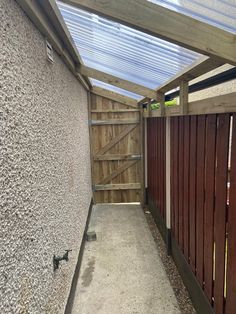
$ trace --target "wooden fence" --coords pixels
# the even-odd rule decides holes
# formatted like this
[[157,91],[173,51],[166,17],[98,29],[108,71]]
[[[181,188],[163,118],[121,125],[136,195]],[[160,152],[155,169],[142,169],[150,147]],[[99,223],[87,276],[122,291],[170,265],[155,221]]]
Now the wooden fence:
[[[166,171],[165,173],[166,151],[165,143],[166,125],[165,118],[154,118],[148,119],[147,130],[147,154],[148,158],[147,162],[148,168],[148,190],[149,196],[156,207],[159,211],[162,217],[165,221],[166,210],[165,206],[166,202],[166,196],[165,198],[166,189],[165,191],[166,183]],[[156,217],[156,213],[154,211],[153,216]]]
[[[172,236],[187,263],[216,314],[231,314],[236,312],[236,177],[236,114],[217,114],[193,116],[170,117],[170,174],[170,186],[171,222]],[[150,196],[164,217],[165,213],[161,184],[165,185],[165,165],[163,148],[165,151],[165,133],[162,126],[166,124],[163,118],[150,118],[148,122],[147,134],[148,138],[148,189]]]

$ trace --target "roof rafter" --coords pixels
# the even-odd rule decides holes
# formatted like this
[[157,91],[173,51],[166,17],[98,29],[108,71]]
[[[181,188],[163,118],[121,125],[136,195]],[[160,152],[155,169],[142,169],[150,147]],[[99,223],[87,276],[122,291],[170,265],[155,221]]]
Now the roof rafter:
[[117,77],[98,70],[82,65],[78,67],[79,74],[80,73],[88,77],[90,77],[101,81],[118,87],[137,94],[140,95],[146,96],[150,98],[156,99],[156,91],[143,86]]
[[219,57],[226,63],[230,63],[236,66],[236,37],[235,35],[211,25],[197,20],[182,14],[173,11],[156,4],[154,4],[145,0],[111,0],[107,1],[101,0],[62,0],[63,2],[88,11],[95,13],[99,15],[149,34],[163,39],[200,53],[213,57]]
[[91,86],[90,81],[85,77],[76,73],[76,65],[82,62],[82,61],[72,39],[69,35],[67,28],[54,0],[44,0],[40,1],[24,0],[16,0],[26,14],[31,20],[39,30],[49,41],[57,52],[62,58],[70,70],[75,74],[78,79],[88,91]]
[[[188,82],[214,69],[223,65],[224,63],[221,59],[215,58],[211,58],[204,56],[198,60],[175,76],[164,84],[157,88],[156,92],[159,93],[165,93],[177,87],[179,87],[181,82],[183,81]],[[140,105],[148,101],[147,96],[140,101],[139,102]]]
[[138,108],[137,101],[134,99],[123,95],[106,89],[95,86],[94,85],[91,91],[94,94],[116,101],[136,109]]
[[224,63],[223,61],[218,59],[206,57],[207,56],[204,56],[198,60],[175,76],[164,84],[159,87],[158,86],[157,92],[161,92],[165,93],[169,91],[174,88],[178,87],[180,85],[181,81],[185,81],[188,82],[214,69],[223,65]]

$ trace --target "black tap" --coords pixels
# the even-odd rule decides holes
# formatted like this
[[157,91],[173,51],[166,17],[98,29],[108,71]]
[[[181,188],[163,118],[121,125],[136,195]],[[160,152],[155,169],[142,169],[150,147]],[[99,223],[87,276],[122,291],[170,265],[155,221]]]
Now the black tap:
[[63,256],[57,256],[53,255],[53,263],[54,271],[59,268],[59,265],[60,261],[64,260],[67,261],[68,261],[69,257],[68,256],[70,251],[73,251],[71,250],[66,250],[66,254],[65,252]]

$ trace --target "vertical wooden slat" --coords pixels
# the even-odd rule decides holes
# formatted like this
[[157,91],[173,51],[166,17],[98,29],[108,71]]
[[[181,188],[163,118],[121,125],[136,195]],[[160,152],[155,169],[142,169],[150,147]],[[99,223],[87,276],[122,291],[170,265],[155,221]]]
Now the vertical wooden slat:
[[161,200],[161,181],[162,177],[161,160],[161,156],[162,152],[161,143],[162,132],[161,125],[161,118],[158,118],[159,135],[159,143],[158,150],[159,148],[158,155],[158,168],[159,172],[158,181],[158,196],[159,210],[161,215],[162,215]]
[[189,186],[189,222],[190,226],[189,241],[189,250],[190,264],[193,271],[195,274],[196,264],[196,210],[196,141],[197,131],[196,133],[197,127],[197,117],[195,116],[191,116],[190,131],[190,174],[189,179],[190,177]]
[[173,201],[175,216],[175,222],[174,233],[176,241],[178,241],[178,234],[179,216],[179,212],[178,210],[179,206],[179,202],[178,183],[178,175],[179,173],[178,168],[179,161],[178,163],[179,157],[178,151],[179,145],[179,137],[178,133],[179,127],[179,118],[175,116],[174,121],[174,155],[172,156],[174,159],[174,172],[173,177],[174,181],[173,183],[174,197]]
[[170,194],[171,198],[170,202],[171,218],[171,228],[174,233],[175,231],[175,221],[174,202],[174,151],[175,147],[174,142],[174,118],[171,117],[170,120],[170,175]]
[[218,118],[218,126],[217,135],[216,152],[217,164],[215,181],[216,179],[216,187],[215,210],[215,254],[215,273],[214,296],[214,308],[216,314],[222,314],[224,309],[224,286],[225,264],[225,252],[226,230],[226,211],[227,191],[228,155],[229,133],[229,128],[230,114],[220,114]]
[[163,217],[166,222],[166,161],[167,163],[166,158],[166,118],[162,118],[163,122],[163,210],[164,214]]
[[156,193],[155,197],[156,201],[156,206],[159,210],[160,209],[159,198],[159,191],[160,185],[159,187],[160,177],[160,166],[159,162],[160,146],[160,131],[159,118],[155,118],[156,120],[156,131],[157,129],[156,136],[156,141],[157,145],[156,150],[156,166],[157,170],[156,175]]
[[152,174],[152,197],[154,197],[154,185],[155,169],[155,146],[156,148],[155,141],[155,135],[156,137],[154,125],[155,120],[153,119],[151,119],[152,125],[151,131],[152,133],[152,140],[151,144],[152,156],[152,165],[153,169]]
[[190,124],[189,122],[190,120],[189,116],[185,116],[187,117],[184,117],[184,151],[183,160],[184,164],[183,177],[184,181],[183,188],[183,207],[184,227],[184,254],[187,261],[188,261],[189,257],[189,164],[190,158],[189,157],[190,144],[189,139],[190,141],[190,132],[189,128]]
[[179,181],[178,185],[179,203],[179,228],[179,245],[180,247],[182,251],[183,249],[184,244],[183,237],[184,230],[183,219],[183,171],[184,167],[183,154],[183,117],[179,117],[179,158],[178,162],[179,168],[179,172],[178,177]]
[[151,139],[150,144],[151,158],[150,173],[151,179],[150,177],[151,182],[151,186],[150,193],[151,197],[153,197],[153,181],[154,173],[154,169],[152,169],[154,166],[154,162],[155,146],[154,138],[155,138],[153,123],[154,122],[152,118],[150,118],[150,137]]
[[151,140],[150,123],[150,119],[147,119],[147,157],[148,161],[147,162],[148,174],[147,178],[148,182],[148,192],[150,195],[151,191],[151,175],[152,175],[150,170],[151,168],[151,152],[150,148]]
[[231,158],[230,181],[229,209],[228,216],[228,248],[227,267],[227,271],[226,288],[227,286],[226,303],[225,314],[235,313],[236,309],[236,277],[235,273],[236,265],[236,114],[233,114],[233,122],[232,139]]
[[154,185],[154,198],[156,206],[158,206],[158,196],[157,198],[158,192],[158,159],[158,144],[159,140],[158,127],[157,118],[154,118],[155,137],[155,162],[155,168]]
[[204,280],[205,284],[204,289],[207,296],[211,304],[212,301],[213,277],[213,258],[214,242],[213,238],[214,222],[214,211],[215,189],[215,160],[216,138],[217,119],[216,115],[208,115],[206,123],[206,137],[205,160],[205,198],[204,221]]
[[197,135],[197,157],[196,166],[197,164],[196,171],[197,171],[196,176],[196,274],[201,286],[203,286],[203,263],[204,241],[204,236],[203,234],[204,230],[203,226],[204,212],[204,182],[205,160],[205,123],[206,115],[201,115],[203,116],[198,116]]
[[160,127],[160,132],[161,130],[160,137],[160,162],[159,160],[160,166],[160,200],[160,210],[162,218],[164,216],[163,203],[163,187],[164,189],[163,182],[164,170],[163,165],[164,167],[163,151],[164,147],[163,146],[163,118],[161,118],[159,119]]

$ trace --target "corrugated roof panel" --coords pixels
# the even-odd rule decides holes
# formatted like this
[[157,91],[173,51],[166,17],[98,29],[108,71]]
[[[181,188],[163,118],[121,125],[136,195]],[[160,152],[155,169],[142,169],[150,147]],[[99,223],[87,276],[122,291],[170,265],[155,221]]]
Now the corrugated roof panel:
[[175,11],[192,17],[196,19],[233,33],[236,33],[236,0],[146,0],[151,2],[167,8]]
[[115,92],[123,95],[129,97],[136,99],[138,101],[142,99],[143,97],[143,96],[133,93],[117,87],[103,82],[101,81],[90,78],[92,82],[93,85],[99,87]]
[[176,45],[115,22],[106,19],[99,16],[73,7],[65,4],[58,1],[57,3],[71,34],[85,65],[129,81],[154,89],[168,80],[198,59],[201,55]]

